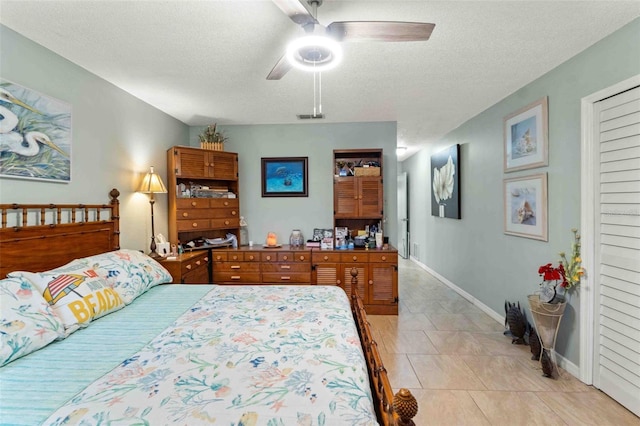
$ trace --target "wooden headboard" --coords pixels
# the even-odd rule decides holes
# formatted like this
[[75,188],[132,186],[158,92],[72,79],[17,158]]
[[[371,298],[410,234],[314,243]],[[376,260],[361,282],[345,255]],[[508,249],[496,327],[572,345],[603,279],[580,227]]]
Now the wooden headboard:
[[0,279],[5,278],[8,273],[16,270],[31,271],[45,271],[65,264],[74,259],[119,249],[119,190],[113,189],[109,192],[110,200],[109,204],[0,204],[1,225],[0,232]]

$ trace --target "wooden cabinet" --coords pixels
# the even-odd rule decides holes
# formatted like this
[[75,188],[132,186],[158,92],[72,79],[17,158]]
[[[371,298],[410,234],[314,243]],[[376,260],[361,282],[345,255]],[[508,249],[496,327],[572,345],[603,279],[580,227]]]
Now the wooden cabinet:
[[369,255],[368,279],[367,283],[368,287],[368,304],[375,305],[389,306],[397,303],[398,299],[398,254],[395,252],[383,253],[376,252]]
[[325,252],[313,250],[312,255],[312,283],[319,285],[342,285],[343,281],[342,274],[340,267],[340,254],[335,252]]
[[206,150],[188,147],[173,147],[167,150],[169,211],[169,240],[173,243],[184,243],[197,238],[225,238],[227,233],[235,234],[240,244],[238,164],[238,157],[236,153]]
[[173,147],[175,175],[180,178],[191,178],[198,179],[205,178],[225,180],[237,180],[238,176],[237,161],[237,154],[223,151],[210,151],[197,148],[181,147]]
[[383,200],[382,177],[334,177],[334,218],[366,218],[379,219],[383,217]]
[[182,254],[173,259],[160,259],[161,264],[169,271],[173,279],[171,283],[178,284],[206,284],[211,282],[210,277],[210,258],[208,250],[196,251]]

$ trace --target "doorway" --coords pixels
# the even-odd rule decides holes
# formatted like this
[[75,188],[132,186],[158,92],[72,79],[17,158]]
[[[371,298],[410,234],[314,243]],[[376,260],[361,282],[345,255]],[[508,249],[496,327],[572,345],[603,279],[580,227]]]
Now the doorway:
[[408,197],[408,177],[406,171],[398,175],[397,180],[398,213],[397,218],[398,218],[399,242],[398,252],[401,257],[405,259],[409,258],[409,236]]

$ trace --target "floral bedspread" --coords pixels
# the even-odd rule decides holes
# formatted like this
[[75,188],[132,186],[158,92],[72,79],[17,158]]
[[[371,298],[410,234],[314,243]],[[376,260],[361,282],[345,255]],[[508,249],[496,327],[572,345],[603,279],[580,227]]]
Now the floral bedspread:
[[245,426],[258,425],[376,425],[366,366],[346,295],[340,288],[323,286],[217,286],[140,351],[88,387],[49,417],[45,424],[52,425],[73,424],[90,425],[119,424],[160,425],[164,424]]

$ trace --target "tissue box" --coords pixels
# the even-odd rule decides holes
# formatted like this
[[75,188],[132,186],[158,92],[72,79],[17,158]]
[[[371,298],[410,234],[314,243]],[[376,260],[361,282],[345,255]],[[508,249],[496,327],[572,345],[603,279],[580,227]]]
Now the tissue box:
[[164,257],[171,255],[171,251],[170,244],[169,242],[165,242],[163,243],[158,243],[156,244],[157,250],[156,248],[157,253]]

